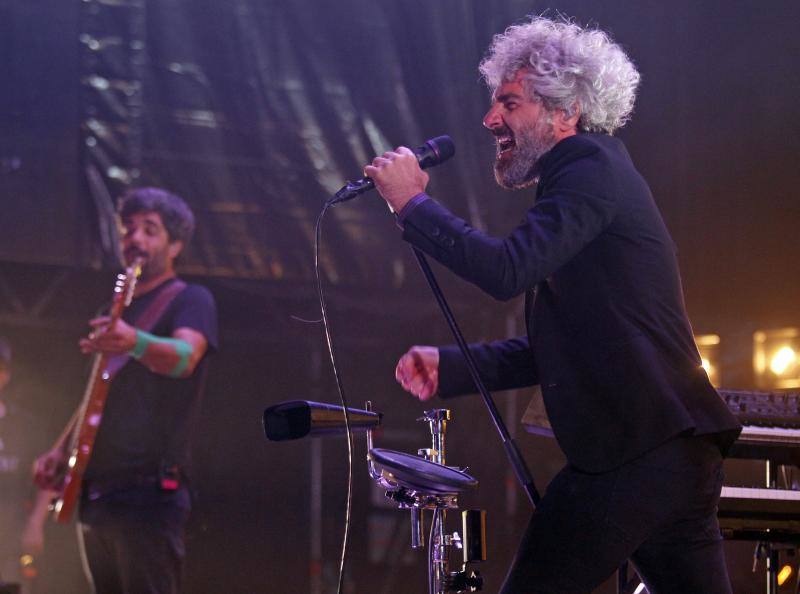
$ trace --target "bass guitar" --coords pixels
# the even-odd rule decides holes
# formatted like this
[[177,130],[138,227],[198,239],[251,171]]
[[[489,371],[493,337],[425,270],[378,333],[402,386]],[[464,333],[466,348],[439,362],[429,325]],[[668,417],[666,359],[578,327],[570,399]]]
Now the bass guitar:
[[[97,353],[94,357],[91,372],[81,404],[78,410],[71,436],[64,451],[69,453],[62,492],[53,504],[54,517],[57,522],[66,523],[70,521],[79,498],[82,480],[91,457],[96,437],[102,418],[112,378],[128,359],[128,354],[112,356],[106,353]],[[110,312],[109,326],[115,323],[132,300],[136,283],[141,271],[142,260],[138,259],[117,276]]]

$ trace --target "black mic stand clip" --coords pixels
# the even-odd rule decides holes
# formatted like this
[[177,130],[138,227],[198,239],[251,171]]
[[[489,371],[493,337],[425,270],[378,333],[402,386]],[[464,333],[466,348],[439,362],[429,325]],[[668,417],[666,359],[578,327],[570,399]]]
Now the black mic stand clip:
[[346,184],[335,193],[325,204],[326,207],[335,205],[347,201],[351,200],[363,193],[374,188],[374,181],[368,177],[364,177],[354,182],[348,180]]

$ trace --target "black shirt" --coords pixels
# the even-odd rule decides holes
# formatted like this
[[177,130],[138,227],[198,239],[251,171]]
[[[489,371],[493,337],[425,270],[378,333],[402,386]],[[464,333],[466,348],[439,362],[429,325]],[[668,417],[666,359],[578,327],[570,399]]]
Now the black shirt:
[[[170,337],[175,330],[183,327],[195,330],[204,335],[208,342],[208,350],[189,378],[177,379],[151,372],[141,363],[132,359],[115,376],[112,382],[91,460],[85,474],[85,480],[121,479],[132,474],[155,475],[162,466],[178,465],[185,475],[190,463],[190,432],[200,404],[208,357],[217,349],[217,314],[213,297],[207,289],[198,285],[189,285],[172,300],[155,325],[149,332],[160,337]],[[125,321],[133,324],[159,293],[175,280],[171,278],[155,289],[134,300],[121,316]]]
[[[431,200],[423,200],[404,218],[404,238],[465,279],[501,300],[525,293],[526,336],[471,347],[480,371],[490,390],[516,388],[539,383],[555,436],[571,464],[587,472],[604,472],[632,460],[683,432],[714,436],[724,451],[742,429],[703,372],[684,305],[675,248],[649,189],[621,141],[608,135],[585,133],[563,139],[540,160],[541,174],[534,202],[521,223],[505,238],[489,237]],[[442,396],[475,391],[459,352],[440,348],[439,387]]]

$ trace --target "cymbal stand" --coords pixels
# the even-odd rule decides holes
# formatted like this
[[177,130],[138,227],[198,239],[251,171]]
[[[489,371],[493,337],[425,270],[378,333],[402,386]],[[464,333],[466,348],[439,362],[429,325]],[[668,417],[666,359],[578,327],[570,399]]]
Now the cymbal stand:
[[[409,488],[398,483],[390,473],[378,470],[368,455],[368,468],[371,478],[386,490],[386,497],[396,502],[400,509],[409,509],[411,513],[411,548],[424,548],[424,509],[432,510],[432,519],[429,542],[428,567],[429,594],[446,594],[450,592],[474,592],[482,589],[483,581],[478,572],[468,572],[466,566],[470,562],[485,560],[485,512],[480,510],[467,510],[461,513],[465,533],[463,538],[457,531],[449,535],[445,531],[446,509],[458,509],[458,493],[427,492],[423,489]],[[418,420],[429,424],[432,437],[432,447],[418,450],[418,455],[428,461],[445,466],[445,439],[447,422],[450,418],[450,411],[446,409],[434,409],[426,412]],[[460,571],[450,571],[452,548],[463,550],[463,564]],[[367,433],[367,446],[368,452],[373,450],[372,428]],[[364,409],[371,410],[371,403],[367,402]]]

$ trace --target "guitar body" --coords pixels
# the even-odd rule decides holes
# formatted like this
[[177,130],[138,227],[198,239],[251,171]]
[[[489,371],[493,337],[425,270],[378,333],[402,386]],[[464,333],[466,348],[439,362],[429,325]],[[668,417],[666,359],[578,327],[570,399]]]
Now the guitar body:
[[[67,469],[63,485],[63,491],[53,504],[54,518],[58,523],[69,523],[79,500],[84,474],[89,464],[100,425],[112,379],[112,366],[117,372],[129,355],[110,357],[106,354],[100,353],[95,356],[92,369],[76,423],[74,427],[67,451],[69,455]],[[118,277],[111,309],[111,325],[120,318],[126,306],[130,303],[137,278],[141,270],[141,264],[138,260]],[[109,365],[113,360],[117,365]]]
[[[89,393],[84,413],[84,422],[80,424],[69,455],[67,472],[65,476],[63,492],[54,504],[54,517],[57,522],[68,523],[71,519],[79,498],[82,480],[89,462],[105,406],[110,385],[110,381],[107,372],[100,373],[93,371],[92,376],[93,380],[88,387]],[[93,367],[105,370],[108,358],[102,355],[97,355]]]

